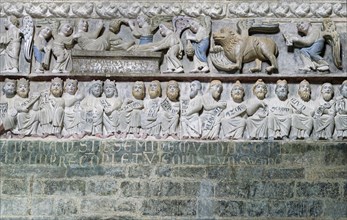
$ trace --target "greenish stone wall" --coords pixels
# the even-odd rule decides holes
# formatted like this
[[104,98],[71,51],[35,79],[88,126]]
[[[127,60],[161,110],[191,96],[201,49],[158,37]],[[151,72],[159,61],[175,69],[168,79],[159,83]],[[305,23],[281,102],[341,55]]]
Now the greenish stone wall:
[[0,140],[1,219],[154,219],[347,219],[347,142],[312,142],[294,141],[285,143],[280,141],[270,142],[253,141],[237,142],[152,141],[140,141],[130,140],[125,141],[88,139],[81,141]]

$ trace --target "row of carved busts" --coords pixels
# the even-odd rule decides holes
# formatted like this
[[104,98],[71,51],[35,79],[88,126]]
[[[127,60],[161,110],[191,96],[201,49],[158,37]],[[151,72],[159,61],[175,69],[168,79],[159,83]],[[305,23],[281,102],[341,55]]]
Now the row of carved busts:
[[[59,138],[81,138],[85,136],[128,138],[143,138],[152,137],[156,138],[193,139],[213,140],[218,139],[266,139],[270,140],[279,139],[336,139],[341,140],[347,138],[347,79],[338,88],[339,94],[334,96],[334,85],[325,82],[320,88],[319,95],[313,101],[310,82],[304,80],[299,84],[296,96],[289,96],[289,86],[286,80],[279,80],[273,86],[275,93],[274,97],[268,98],[268,90],[269,86],[260,78],[248,92],[238,80],[230,86],[231,98],[221,100],[224,85],[218,80],[212,80],[203,94],[203,85],[198,81],[193,81],[188,85],[186,94],[180,94],[181,88],[180,84],[173,80],[163,84],[156,80],[147,83],[148,96],[144,82],[138,80],[131,85],[131,91],[122,91],[123,98],[119,96],[115,81],[107,80],[103,82],[99,80],[88,82],[85,90],[79,88],[78,80],[68,79],[64,82],[58,77],[51,80],[48,90],[44,90],[37,94],[33,93],[29,95],[29,81],[23,78],[18,80],[6,79],[3,83],[2,89],[4,93],[0,101],[0,134],[7,137],[17,135],[21,137],[28,136],[37,136],[46,137],[50,135],[54,135]],[[243,100],[246,93],[251,93],[248,100]],[[162,87],[167,89],[162,95]]]
[[[4,65],[2,72],[17,73],[19,69],[20,50],[24,53],[25,58],[29,63],[34,56],[34,72],[41,73],[46,72],[67,74],[71,71],[72,49],[98,52],[103,51],[123,51],[148,52],[165,51],[164,61],[161,68],[163,73],[206,73],[211,71],[210,63],[218,71],[233,73],[242,70],[244,64],[255,61],[255,66],[248,68],[250,72],[262,72],[262,61],[271,64],[264,69],[268,73],[277,73],[282,71],[277,59],[279,49],[274,39],[267,37],[250,36],[254,33],[282,33],[283,37],[281,41],[285,42],[287,46],[300,48],[300,55],[303,65],[299,70],[305,72],[314,71],[329,72],[329,64],[322,56],[326,42],[332,46],[329,60],[333,60],[337,68],[342,68],[340,38],[334,22],[330,20],[324,20],[322,27],[314,25],[307,21],[303,21],[297,24],[297,33],[288,33],[288,30],[280,30],[279,23],[264,23],[254,20],[242,20],[238,21],[234,30],[224,23],[218,31],[212,33],[212,22],[210,17],[206,16],[195,18],[183,16],[157,16],[153,17],[139,16],[135,20],[123,19],[118,19],[105,22],[92,20],[93,25],[89,25],[90,21],[83,19],[78,20],[77,25],[73,25],[71,21],[47,21],[33,20],[30,16],[23,17],[21,26],[19,19],[12,16],[3,22],[6,30],[0,37],[0,48],[4,54],[1,58]],[[185,55],[190,70],[183,65],[182,59]],[[128,35],[123,36],[119,34],[122,28],[127,30]],[[296,63],[295,58],[290,54],[285,54]]]

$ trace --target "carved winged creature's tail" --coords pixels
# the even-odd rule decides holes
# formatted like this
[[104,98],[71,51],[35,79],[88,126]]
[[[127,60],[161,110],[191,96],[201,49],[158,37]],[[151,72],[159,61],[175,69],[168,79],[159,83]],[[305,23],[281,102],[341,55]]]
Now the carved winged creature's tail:
[[332,48],[333,52],[333,58],[335,66],[340,69],[342,68],[341,52],[341,48],[340,39],[338,32],[336,31],[336,27],[335,23],[331,20],[329,19],[325,19],[323,23],[323,28],[322,30],[324,39],[325,39]]

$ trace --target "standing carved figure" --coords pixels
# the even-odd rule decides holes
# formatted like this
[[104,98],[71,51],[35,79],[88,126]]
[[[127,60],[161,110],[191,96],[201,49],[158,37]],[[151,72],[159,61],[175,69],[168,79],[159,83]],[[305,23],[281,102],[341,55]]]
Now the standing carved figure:
[[[0,35],[0,52],[4,54],[4,69],[1,71],[6,72],[17,73],[19,70],[19,57],[21,45],[21,38],[22,40],[21,32],[19,26],[20,22],[19,21],[16,17],[12,16],[9,16],[5,23],[5,27],[7,30],[5,33]],[[6,48],[5,49],[1,48],[2,47]]]
[[119,132],[120,132],[119,127],[119,116],[120,112],[119,111],[122,105],[122,101],[120,97],[118,97],[118,91],[116,86],[115,81],[110,81],[108,78],[104,83],[104,96],[101,100],[101,102],[104,108],[103,119],[103,136],[108,137]]
[[10,79],[6,78],[3,85],[2,90],[4,95],[1,99],[1,104],[0,102],[1,107],[0,134],[7,132],[7,136],[10,137],[12,136],[12,129],[14,129],[17,125],[17,121],[16,98],[15,100],[16,93],[17,81],[15,80]]
[[53,38],[54,38],[52,50],[53,53],[56,58],[56,63],[52,71],[52,73],[69,73],[69,66],[71,62],[71,50],[75,44],[76,43],[75,39],[73,35],[73,27],[68,23],[62,23],[59,28],[58,30],[53,30]]
[[321,92],[321,97],[318,98],[316,105],[315,111],[313,117],[313,121],[314,131],[313,135],[315,139],[327,139],[332,140],[335,125],[334,120],[336,114],[334,95],[334,89],[331,83],[325,83],[322,85]]
[[227,106],[226,102],[220,101],[220,97],[223,90],[223,86],[220,80],[216,80],[211,81],[209,89],[207,93],[203,95],[202,99],[203,101],[203,111],[201,115],[202,127],[202,139],[209,139],[213,140],[218,138],[219,136],[221,117],[221,113]]
[[132,134],[137,138],[141,137],[140,133],[141,125],[141,116],[142,110],[144,107],[144,102],[143,100],[145,96],[145,86],[143,82],[141,81],[136,81],[133,86],[132,88],[132,92],[133,98],[129,98],[124,101],[120,112],[120,123],[119,127],[122,133],[121,134],[122,138],[126,138],[127,134]]
[[200,117],[200,112],[203,108],[202,87],[201,83],[196,80],[190,83],[190,100],[182,100],[182,105],[181,112],[182,110],[181,123],[182,137],[185,139],[192,138],[196,139],[200,138],[202,129]]
[[233,86],[231,90],[231,95],[232,99],[227,103],[227,107],[223,114],[221,122],[221,128],[220,137],[227,139],[242,139],[245,129],[246,125],[247,113],[247,107],[244,101],[244,97],[245,93],[244,89],[242,85],[239,81],[236,81]]
[[299,98],[292,97],[290,100],[290,103],[294,110],[293,112],[292,119],[291,133],[290,135],[292,139],[303,139],[301,138],[309,139],[313,128],[313,118],[312,118],[314,111],[314,103],[311,99],[311,88],[309,82],[305,80],[299,83],[299,88],[298,92]]
[[65,91],[63,95],[64,101],[65,101],[64,124],[64,128],[63,133],[66,139],[72,136],[76,138],[80,138],[84,136],[84,124],[82,121],[82,111],[80,107],[80,103],[82,99],[83,101],[84,95],[82,94],[76,94],[78,89],[78,81],[76,80],[70,79],[66,79],[64,87]]
[[99,80],[93,80],[90,84],[89,92],[87,96],[81,101],[82,117],[83,122],[85,126],[84,128],[85,134],[89,135],[93,135],[101,138],[103,133],[103,108],[102,100],[101,96],[103,91],[102,84],[103,83]]
[[157,138],[160,138],[160,122],[158,113],[159,113],[161,102],[162,101],[161,94],[161,85],[159,81],[157,80],[153,80],[149,85],[148,91],[149,97],[149,99],[145,99],[144,102],[144,108],[143,113],[141,117],[141,126],[143,131],[142,138],[145,138],[144,139],[148,136],[153,136]]
[[179,124],[180,112],[180,106],[179,97],[180,89],[177,81],[172,80],[167,83],[167,88],[166,93],[167,97],[161,102],[161,109],[159,113],[159,120],[161,125],[161,129],[162,137],[164,138],[168,138],[166,137],[170,136],[174,138],[177,139],[179,138],[178,133]]
[[38,35],[35,36],[33,49],[35,58],[35,72],[39,73],[43,73],[44,71],[45,70],[49,69],[50,59],[52,46],[49,42],[52,36],[52,30],[50,27],[46,26],[39,31]]
[[346,138],[347,138],[347,80],[344,80],[339,88],[341,96],[336,99],[336,114],[335,118],[336,132],[336,136],[338,140],[342,140]]
[[200,21],[193,19],[190,21],[189,28],[193,34],[186,33],[186,39],[190,41],[193,45],[194,49],[193,64],[193,69],[189,72],[194,73],[200,73],[198,72],[206,73],[210,71],[207,61],[207,55],[209,48],[210,44],[211,24],[211,19],[209,16],[205,16],[203,20]]
[[269,110],[268,123],[269,121],[268,130],[268,140],[281,139],[288,139],[291,126],[291,116],[293,112],[292,108],[288,99],[288,85],[286,80],[278,80],[275,87],[275,94],[277,95],[269,100]]
[[265,99],[267,94],[267,88],[266,84],[261,80],[263,79],[258,79],[252,88],[253,94],[255,98],[250,99],[247,104],[247,113],[249,117],[247,119],[247,129],[250,139],[264,139],[268,137],[268,117],[269,111],[268,104],[268,100]]
[[54,135],[58,138],[62,137],[63,122],[64,116],[65,101],[63,97],[62,98],[63,92],[63,82],[61,78],[57,77],[51,80],[50,90],[50,94],[41,94],[40,105],[40,112],[39,117],[40,125],[42,132],[42,136],[45,137],[49,135]]

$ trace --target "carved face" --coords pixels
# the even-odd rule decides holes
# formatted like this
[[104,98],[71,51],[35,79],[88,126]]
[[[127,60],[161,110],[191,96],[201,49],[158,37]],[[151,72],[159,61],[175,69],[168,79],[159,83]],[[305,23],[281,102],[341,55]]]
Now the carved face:
[[191,21],[189,29],[194,33],[198,33],[197,32],[199,28],[199,23],[198,22],[193,20],[194,21]]
[[63,92],[63,86],[62,82],[52,82],[51,85],[50,89],[51,93],[54,97],[61,97]]
[[3,90],[6,96],[14,96],[16,92],[16,83],[11,81],[9,81],[5,83],[3,87]]
[[71,25],[66,23],[67,24],[64,24],[61,28],[61,32],[66,36],[70,36],[72,34],[73,30],[72,26]]
[[217,32],[213,33],[213,38],[216,44],[221,45],[231,43],[236,43],[238,40],[238,38],[232,29],[226,27],[221,29]]
[[159,30],[160,34],[164,37],[168,35],[169,30],[165,25],[161,24],[159,26]]
[[267,93],[267,89],[265,85],[263,84],[259,84],[257,85],[256,85],[254,89],[254,93],[258,99],[263,100],[265,97]]
[[147,22],[145,18],[146,17],[140,16],[138,16],[137,19],[138,26],[141,28],[145,25],[144,24],[148,23]]
[[109,98],[113,97],[114,96],[118,96],[118,93],[116,87],[113,85],[107,84],[105,85],[104,86],[104,92],[106,97]]
[[156,98],[160,96],[161,87],[159,82],[155,81],[152,81],[149,86],[149,95],[151,99]]
[[65,88],[65,90],[68,94],[73,95],[76,93],[77,89],[77,84],[71,81],[67,81]]
[[90,90],[92,95],[96,97],[100,97],[102,93],[102,84],[98,83],[94,83],[96,84],[92,85],[91,90]]
[[191,99],[195,97],[199,92],[199,91],[201,88],[201,84],[198,82],[195,81],[191,83],[190,86],[190,97]]
[[326,83],[322,85],[321,93],[323,98],[325,101],[329,101],[333,98],[334,90],[332,84],[328,83]]
[[231,91],[231,96],[234,101],[238,103],[242,102],[243,101],[244,93],[244,89],[240,86],[235,86]]
[[307,101],[311,100],[310,99],[311,91],[310,85],[307,83],[303,83],[305,84],[301,84],[299,87],[299,89],[298,93],[302,100]]
[[285,83],[277,83],[275,92],[278,98],[283,101],[287,99],[288,93],[288,85]]
[[210,89],[212,96],[215,100],[219,100],[222,92],[223,91],[223,87],[222,84],[215,84],[211,86]]
[[40,32],[40,35],[45,39],[49,39],[52,35],[52,31],[50,27],[46,26],[47,27],[42,28]]
[[19,83],[17,86],[17,91],[16,91],[19,96],[23,98],[27,98],[28,97],[29,89],[27,84],[25,83]]
[[340,90],[341,95],[345,98],[347,98],[347,83],[345,83],[341,85]]
[[88,31],[89,25],[87,21],[83,19],[82,18],[79,22],[78,29],[82,31],[87,32]]
[[134,97],[135,98],[139,100],[143,100],[145,95],[145,88],[143,83],[142,82],[139,82],[135,83],[132,89],[132,93]]
[[302,34],[307,35],[308,33],[309,27],[312,25],[308,22],[302,22],[297,24],[297,28],[298,32]]
[[172,83],[168,85],[167,90],[167,97],[172,101],[176,101],[178,100],[179,92],[179,88],[177,84],[176,83]]

